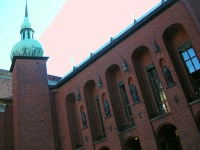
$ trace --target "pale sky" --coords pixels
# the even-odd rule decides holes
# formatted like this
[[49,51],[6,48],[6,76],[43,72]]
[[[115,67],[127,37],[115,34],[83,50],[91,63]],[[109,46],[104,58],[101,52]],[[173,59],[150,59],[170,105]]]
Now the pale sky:
[[[32,27],[35,32],[34,37],[36,40],[40,41],[43,46],[45,55],[49,57],[47,64],[47,70],[48,74],[62,76],[66,74],[71,70],[73,66],[77,66],[85,59],[90,56],[90,53],[96,51],[104,44],[110,40],[110,37],[115,37],[120,32],[133,23],[134,19],[139,20],[139,18],[152,8],[160,3],[162,0],[28,0],[28,10],[29,20],[31,23]],[[20,28],[24,18],[25,4],[25,0],[0,0],[0,69],[9,70],[11,65],[10,52],[13,46],[20,41]]]

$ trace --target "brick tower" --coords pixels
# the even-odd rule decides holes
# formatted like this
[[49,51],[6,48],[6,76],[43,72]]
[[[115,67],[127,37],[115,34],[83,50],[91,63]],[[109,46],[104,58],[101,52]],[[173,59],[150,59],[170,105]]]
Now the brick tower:
[[54,150],[55,146],[53,130],[51,109],[50,104],[49,92],[46,67],[46,62],[49,57],[43,57],[43,50],[41,45],[38,41],[33,39],[33,34],[34,32],[29,22],[28,17],[27,5],[26,3],[24,23],[22,24],[20,33],[21,35],[21,41],[16,44],[13,48],[11,52],[11,57],[12,63],[10,71],[12,72],[13,88],[13,118],[14,126],[13,124],[14,132],[14,150]]

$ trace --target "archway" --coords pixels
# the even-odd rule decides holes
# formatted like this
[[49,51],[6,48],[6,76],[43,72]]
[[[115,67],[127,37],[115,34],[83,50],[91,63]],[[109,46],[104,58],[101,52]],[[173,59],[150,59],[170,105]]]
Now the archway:
[[84,93],[86,105],[87,110],[88,114],[88,118],[92,136],[94,142],[98,141],[106,137],[105,132],[104,124],[102,115],[101,110],[99,98],[97,92],[97,90],[95,82],[93,80],[88,80],[84,86]]
[[[184,25],[178,24],[180,23],[176,23],[171,25],[164,31],[163,36],[163,40],[170,56],[171,62],[172,62],[177,75],[180,81],[181,86],[184,91],[185,96],[186,96],[189,103],[196,100],[200,98],[200,94],[199,90],[200,86],[200,67],[199,60],[200,60],[197,54],[197,50],[198,52],[199,50],[198,46],[194,48],[193,43],[193,41],[187,33],[187,32],[183,26]],[[192,62],[195,60],[197,63]]]
[[199,111],[197,118],[197,126],[200,133],[200,113]]
[[126,144],[126,146],[127,150],[141,150],[141,147],[139,139],[136,137],[132,137],[128,139],[125,144]]
[[98,150],[109,150],[109,148],[107,147],[103,147]]
[[75,103],[76,103],[75,98],[75,94],[73,93],[69,93],[66,98],[66,108],[67,116],[68,120],[67,120],[69,128],[70,129],[69,132],[70,137],[71,141],[72,148],[74,149],[78,147],[81,147],[82,143],[81,145],[82,142],[80,134],[79,123],[78,125],[77,109]]
[[157,133],[157,137],[158,145],[160,149],[161,150],[182,150],[182,146],[181,145],[180,140],[177,129],[174,125],[168,124],[166,124],[161,127],[160,128]]
[[133,118],[131,107],[127,94],[127,92],[119,66],[115,64],[111,65],[110,65],[106,71],[105,77],[106,75],[106,80],[110,96],[111,103],[113,110],[117,126],[119,131],[121,132],[125,130],[134,126],[135,126],[135,124]]

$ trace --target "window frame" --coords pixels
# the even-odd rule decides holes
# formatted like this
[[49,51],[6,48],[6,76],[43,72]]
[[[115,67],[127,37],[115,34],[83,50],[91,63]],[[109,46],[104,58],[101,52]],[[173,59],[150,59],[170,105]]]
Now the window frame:
[[[125,113],[124,115],[126,115],[126,119],[128,124],[128,126],[132,127],[130,126],[135,126],[135,124],[132,111],[131,109],[131,105],[129,100],[128,98],[127,91],[125,87],[125,85],[123,81],[122,81],[118,83],[118,85],[120,92],[121,97],[123,105],[123,109]],[[122,87],[121,89],[122,85],[124,88],[126,93],[122,93]]]
[[[156,113],[157,113],[156,116],[158,116],[164,114],[170,113],[170,109],[169,106],[165,93],[163,89],[155,66],[154,63],[152,63],[145,67],[149,80],[151,88],[152,88],[152,91],[154,95],[156,104],[157,105],[156,107],[154,106],[157,110],[158,109]],[[155,76],[154,78],[157,78],[155,79],[153,79],[150,74],[151,69],[152,70],[154,70]],[[159,82],[159,86],[158,84],[157,82]],[[156,90],[156,86],[158,87]],[[156,83],[157,85],[153,84]],[[154,102],[153,103],[154,105]]]
[[[192,74],[200,70],[200,66],[199,69],[196,69],[196,65],[194,64],[193,59],[196,58],[198,62],[199,60],[199,59],[196,54],[195,49],[193,47],[191,42],[187,42],[178,48],[177,49],[177,50],[180,54],[183,62],[185,66],[186,67],[189,74]],[[188,67],[187,62],[191,62],[192,66],[194,70],[195,71],[191,72],[189,66]],[[192,48],[194,55],[195,56],[190,56],[189,50],[191,49]],[[184,52],[188,52],[187,53],[188,58],[187,61],[183,55]]]

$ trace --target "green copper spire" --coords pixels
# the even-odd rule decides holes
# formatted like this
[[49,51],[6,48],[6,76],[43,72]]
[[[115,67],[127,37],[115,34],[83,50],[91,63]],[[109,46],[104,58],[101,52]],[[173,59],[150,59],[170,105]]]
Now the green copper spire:
[[27,0],[26,0],[26,4],[25,11],[25,17],[28,17],[28,13],[27,4]]
[[26,0],[25,11],[25,15],[23,24],[21,26],[21,30],[20,32],[21,34],[22,30],[26,28],[30,28],[34,33],[33,29],[31,29],[31,23],[29,21],[28,15],[28,11],[27,0]]
[[13,60],[13,57],[16,56],[26,56],[35,57],[39,57],[43,56],[43,50],[42,46],[38,41],[33,38],[34,31],[31,27],[31,23],[29,22],[28,13],[27,0],[26,0],[25,13],[24,21],[22,25],[21,26],[20,35],[21,33],[21,41],[16,44],[15,45],[12,50],[10,54],[11,60]]

